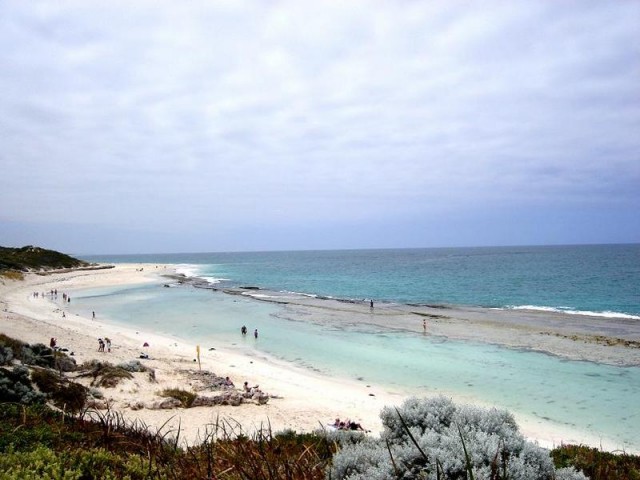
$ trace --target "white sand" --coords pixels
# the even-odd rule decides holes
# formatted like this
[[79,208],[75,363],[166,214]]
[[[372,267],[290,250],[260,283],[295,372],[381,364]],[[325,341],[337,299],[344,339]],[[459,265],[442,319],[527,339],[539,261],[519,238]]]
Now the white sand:
[[[102,389],[111,409],[121,412],[129,419],[138,419],[152,428],[163,427],[163,431],[180,429],[180,436],[188,443],[197,442],[215,422],[225,421],[242,426],[244,432],[250,434],[257,428],[270,426],[273,432],[289,428],[299,432],[313,431],[337,418],[355,420],[376,435],[383,429],[378,415],[384,406],[400,405],[405,397],[403,392],[391,392],[377,385],[365,385],[352,381],[327,377],[293,365],[268,358],[250,357],[222,349],[201,351],[202,369],[211,371],[220,376],[230,376],[238,388],[245,380],[252,384],[258,384],[263,391],[273,396],[266,406],[248,402],[237,407],[221,406],[166,410],[132,410],[127,406],[136,402],[149,404],[160,399],[157,393],[166,388],[176,387],[190,390],[192,382],[180,370],[197,368],[193,361],[196,355],[196,346],[183,341],[75,315],[62,316],[62,293],[77,289],[160,281],[160,273],[171,273],[170,268],[157,265],[119,264],[114,269],[57,273],[46,275],[28,274],[24,281],[0,280],[0,332],[29,343],[48,343],[51,337],[57,338],[58,346],[72,350],[78,364],[93,359],[105,360],[115,363],[138,359],[141,352],[146,351],[151,358],[142,362],[155,369],[157,383],[150,382],[144,373],[136,374],[134,379],[125,381],[115,388]],[[564,443],[581,443],[612,450],[619,447],[597,438],[585,438],[583,434],[551,425],[539,419],[515,416],[524,435],[549,448]],[[111,354],[97,352],[97,337],[110,337],[113,342]],[[58,300],[33,296],[34,291],[47,292],[57,288]],[[473,398],[453,399],[467,403],[475,402]],[[581,342],[573,342],[586,350],[590,347]],[[467,320],[461,328],[469,331]],[[150,346],[143,349],[143,342],[148,342]]]
[[[73,289],[157,281],[155,265],[117,265],[114,269],[40,276],[31,274],[23,282],[5,281],[0,287],[0,332],[29,343],[48,343],[51,337],[57,338],[58,346],[70,348],[78,364],[91,359],[105,360],[115,363],[138,359],[141,352],[147,352],[151,358],[142,362],[156,370],[157,383],[148,382],[146,374],[136,374],[136,378],[125,382],[113,389],[103,389],[112,409],[122,411],[130,418],[137,418],[150,426],[176,429],[180,425],[181,437],[192,443],[204,434],[206,427],[220,419],[241,424],[245,432],[270,425],[274,432],[289,428],[300,432],[314,430],[338,417],[359,422],[374,433],[382,430],[378,412],[386,405],[400,404],[401,396],[355,383],[321,376],[310,371],[268,359],[248,357],[224,350],[201,351],[202,369],[211,371],[220,376],[230,376],[238,389],[246,379],[251,385],[257,384],[267,394],[277,396],[264,405],[249,403],[237,407],[222,406],[167,410],[130,410],[124,405],[140,401],[147,403],[160,399],[156,392],[173,387],[190,389],[189,380],[177,370],[198,369],[193,360],[196,356],[196,347],[182,341],[74,315],[61,316],[61,294]],[[97,337],[109,337],[113,341],[111,353],[98,353]],[[59,302],[32,296],[34,291],[46,292],[58,289]],[[148,342],[150,346],[143,349],[143,342]]]

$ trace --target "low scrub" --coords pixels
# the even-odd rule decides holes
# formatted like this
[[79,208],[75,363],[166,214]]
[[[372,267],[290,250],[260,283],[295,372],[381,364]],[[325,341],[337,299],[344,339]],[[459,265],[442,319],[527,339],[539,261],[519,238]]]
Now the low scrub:
[[640,457],[635,455],[631,455],[624,453],[612,453],[586,446],[564,445],[553,450],[551,454],[557,466],[574,466],[580,469],[592,480],[606,480],[610,479],[629,480],[640,480]]
[[[15,451],[11,449],[0,456],[0,463],[1,479],[6,480],[47,479],[96,479],[113,480],[125,478],[132,479],[146,479],[148,471],[144,459],[139,456],[126,456],[115,454],[103,449],[72,449],[68,451],[58,452],[43,446],[39,446],[31,451]],[[167,476],[161,478],[171,478]]]
[[410,398],[398,409],[386,407],[381,413],[384,429],[380,439],[365,438],[354,443],[352,437],[333,458],[332,478],[355,480],[384,480],[394,478],[411,479],[453,479],[498,480],[502,479],[519,480],[585,480],[585,476],[571,468],[556,470],[548,451],[527,441],[519,431],[512,415],[505,411],[457,405],[447,398],[440,397],[429,399]]
[[0,368],[0,402],[13,402],[28,405],[35,403],[43,403],[46,399],[44,394],[34,389],[30,377],[28,368],[21,365],[17,365],[12,368]]
[[84,408],[87,398],[87,388],[80,384],[68,381],[66,378],[58,376],[55,371],[43,369],[36,369],[31,373],[32,381],[37,385],[41,392],[44,392],[58,408],[71,412],[77,412]]
[[205,431],[200,445],[180,447],[179,435],[174,431],[154,432],[141,422],[126,422],[120,414],[109,412],[86,411],[75,417],[61,418],[59,414],[53,414],[44,407],[20,407],[16,405],[0,404],[0,478],[13,480],[33,478],[88,479],[189,479],[248,480],[324,480],[326,467],[334,449],[323,437],[285,432],[275,435],[267,428],[256,433],[250,438],[244,435],[237,425],[230,422],[217,422]]
[[24,275],[22,272],[14,270],[0,270],[0,277],[4,277],[5,279],[17,281],[23,281],[24,279]]
[[33,246],[27,246],[19,248],[3,247],[0,246],[0,271],[19,271],[46,270],[64,268],[73,268],[90,265],[86,262],[56,251]]
[[[453,431],[448,443],[441,444],[442,450],[451,450],[458,459],[456,467],[445,472],[445,464],[437,459],[432,473],[411,470],[422,468],[425,462],[418,446],[428,455],[420,433],[424,425],[431,424],[443,435],[449,430],[446,419],[454,419],[449,404],[437,402],[426,412],[417,408],[412,412],[425,420],[418,420],[404,407],[398,410],[402,417],[392,408],[389,412],[393,419],[382,445],[354,432],[300,434],[290,431],[273,434],[268,426],[249,437],[243,434],[239,425],[229,421],[217,421],[206,429],[198,445],[180,447],[179,432],[151,430],[142,422],[128,422],[117,412],[84,411],[74,416],[62,416],[43,405],[25,406],[0,402],[0,478],[12,480],[33,478],[140,479],[196,479],[215,478],[219,480],[303,480],[378,478],[391,479],[433,478],[450,479],[504,479],[503,458],[494,456],[495,473],[489,475],[477,466],[479,448],[475,443],[487,444],[493,435],[511,431],[509,416],[495,411],[481,411],[484,420],[473,425],[481,425],[486,435],[473,438],[470,427]],[[585,447],[564,446],[551,452],[558,468],[593,463],[594,471],[585,470],[592,480],[637,480],[639,457],[609,454]],[[527,448],[531,458],[521,458],[520,466],[542,463],[548,470],[549,453]],[[349,472],[336,470],[355,454],[356,446],[360,457]],[[527,477],[507,473],[511,479],[524,478],[535,480],[546,478],[533,469]],[[557,470],[551,478],[586,478],[574,472],[570,476]],[[405,457],[397,454],[402,443],[414,452]],[[385,474],[375,474],[375,468],[392,464]],[[518,441],[517,435],[504,440],[505,448]],[[379,467],[373,467],[371,459],[379,460]],[[415,458],[416,464],[403,463],[411,458]],[[516,456],[510,456],[507,461],[515,463]]]
[[162,397],[174,398],[180,401],[183,408],[190,408],[196,398],[196,394],[182,389],[174,388],[169,389],[165,389],[158,394]]
[[66,372],[74,371],[76,368],[76,361],[63,352],[54,350],[47,346],[41,343],[33,344],[28,344],[19,340],[9,337],[4,334],[0,334],[0,365],[10,365],[13,360],[17,360],[26,365],[31,365],[49,368],[54,368]]
[[81,373],[77,376],[82,377],[92,377],[91,386],[96,387],[112,388],[116,386],[124,379],[132,379],[134,375],[120,366],[115,366],[108,362],[99,362],[95,360],[84,364],[80,368]]

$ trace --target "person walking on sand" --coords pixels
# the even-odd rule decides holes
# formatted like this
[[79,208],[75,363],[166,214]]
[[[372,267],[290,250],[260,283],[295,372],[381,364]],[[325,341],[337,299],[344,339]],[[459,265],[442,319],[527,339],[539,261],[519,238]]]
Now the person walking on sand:
[[111,342],[110,338],[106,337],[105,338],[106,346],[107,348],[107,352],[111,352]]
[[105,344],[102,338],[99,338],[98,341],[99,346],[98,351],[100,352],[104,352]]

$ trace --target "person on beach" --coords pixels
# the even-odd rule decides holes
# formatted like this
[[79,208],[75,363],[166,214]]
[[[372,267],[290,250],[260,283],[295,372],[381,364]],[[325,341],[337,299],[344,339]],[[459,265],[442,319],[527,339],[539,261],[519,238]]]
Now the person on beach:
[[50,340],[50,347],[51,349],[55,349],[56,345],[56,343],[57,343],[55,338],[53,336]]
[[247,332],[247,327],[243,325],[241,328],[241,334],[244,336],[246,336]]
[[98,341],[99,346],[98,351],[100,352],[104,352],[105,344],[102,338],[99,338]]
[[373,309],[374,307],[374,303],[372,299],[370,301],[370,309]]
[[110,338],[106,337],[105,336],[105,341],[107,349],[107,352],[111,352],[111,342]]
[[92,318],[94,321],[96,316],[95,315],[95,311],[93,311],[92,314]]
[[258,337],[258,331],[256,328],[254,331],[254,338],[257,339]]
[[426,333],[426,319],[423,319],[423,332]]
[[261,393],[261,390],[259,389],[259,385],[255,385],[254,387],[249,387],[248,382],[249,381],[245,381],[243,385],[243,388],[244,392],[253,394],[254,393]]

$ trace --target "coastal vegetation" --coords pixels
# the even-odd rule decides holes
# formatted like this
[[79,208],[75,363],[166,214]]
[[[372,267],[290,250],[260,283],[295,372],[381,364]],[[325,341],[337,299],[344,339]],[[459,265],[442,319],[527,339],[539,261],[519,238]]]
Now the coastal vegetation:
[[[268,426],[249,437],[232,421],[220,420],[203,428],[200,443],[188,447],[181,441],[179,430],[152,429],[140,421],[126,421],[119,412],[90,409],[84,401],[91,395],[88,389],[67,379],[60,366],[70,369],[74,363],[64,353],[52,351],[43,345],[31,345],[0,334],[0,479],[46,478],[59,479],[239,479],[394,479],[556,479],[631,480],[640,479],[640,457],[623,454],[613,454],[582,446],[562,446],[550,452],[524,440],[509,412],[460,406],[445,398],[409,399],[399,408],[386,407],[381,413],[385,429],[380,438],[372,438],[361,432],[319,430],[309,435],[289,431],[273,433]],[[96,362],[78,368],[99,378],[112,368]],[[161,393],[188,403],[187,392],[176,390]],[[138,366],[132,364],[122,370],[139,371]]]
[[86,262],[56,251],[33,246],[26,246],[19,248],[4,247],[0,246],[0,274],[9,276],[13,278],[21,276],[15,272],[24,272],[84,267],[88,267],[90,264]]

